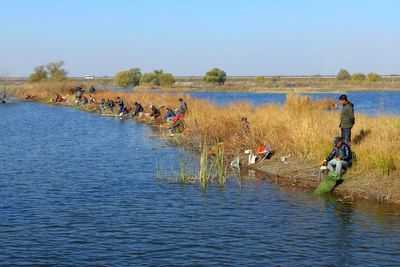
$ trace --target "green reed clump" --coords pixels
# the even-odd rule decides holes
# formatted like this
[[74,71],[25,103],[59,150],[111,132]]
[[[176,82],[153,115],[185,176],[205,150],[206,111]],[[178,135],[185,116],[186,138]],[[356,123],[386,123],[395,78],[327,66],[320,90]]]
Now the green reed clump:
[[188,174],[186,170],[186,165],[184,161],[182,161],[184,160],[180,161],[179,176],[179,182],[183,184],[188,184],[190,181],[190,177],[192,176],[188,175]]
[[199,178],[201,186],[204,188],[207,186],[209,178],[208,150],[208,145],[206,141],[204,141],[202,147],[201,146],[200,164],[199,169],[200,167],[199,174]]
[[224,144],[222,143],[218,143],[216,146],[216,150],[214,159],[213,160],[213,165],[215,172],[216,177],[218,182],[220,185],[224,185],[226,182],[226,170],[224,156],[225,156],[224,149]]
[[[205,188],[211,180],[216,180],[219,185],[225,185],[226,181],[226,175],[225,156],[224,143],[219,143],[211,148],[212,153],[210,151],[208,143],[204,141],[201,148],[200,163],[199,178],[201,186]],[[211,158],[209,153],[213,154]]]

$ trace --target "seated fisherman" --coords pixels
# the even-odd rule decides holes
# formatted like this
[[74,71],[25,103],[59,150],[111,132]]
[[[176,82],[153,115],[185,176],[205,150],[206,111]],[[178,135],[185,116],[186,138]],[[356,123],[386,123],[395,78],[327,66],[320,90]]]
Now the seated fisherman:
[[83,95],[84,91],[80,86],[79,86],[75,88],[75,97],[77,102],[79,102],[81,99]]
[[99,104],[99,108],[101,112],[104,112],[106,109],[106,102],[104,98],[102,98]]
[[178,114],[185,115],[188,109],[186,102],[181,98],[179,98],[179,106],[177,112]]
[[175,113],[171,108],[167,107],[166,109],[166,113],[164,117],[164,120],[168,122],[172,121],[173,119],[176,115]]
[[107,101],[107,105],[108,107],[111,111],[112,113],[114,110],[114,108],[115,104],[113,100],[112,99],[108,99]]
[[86,96],[82,96],[80,101],[79,104],[84,105],[88,104],[89,102],[88,98]]
[[125,112],[125,105],[123,101],[120,97],[117,97],[116,104],[118,104],[119,108],[119,112],[120,114],[124,114]]
[[334,146],[331,152],[323,163],[325,165],[326,165],[330,172],[335,172],[338,177],[339,175],[339,177],[344,173],[344,169],[345,169],[351,166],[352,162],[352,153],[350,148],[348,144],[345,143],[343,138],[341,137],[336,137],[334,140]]
[[136,102],[134,104],[134,110],[133,117],[139,116],[144,112],[144,108],[143,107],[140,103]]
[[156,119],[161,116],[161,112],[160,111],[156,106],[152,105],[149,107],[151,108],[151,112],[150,117],[154,118],[155,119]]
[[58,103],[59,101],[59,94],[56,94],[56,97],[52,98],[51,101],[51,102]]
[[59,95],[59,101],[61,102],[65,102],[67,99],[61,95]]
[[179,98],[179,105],[178,112],[176,113],[183,115],[185,115],[188,109],[186,102],[183,102],[185,101],[181,98]]

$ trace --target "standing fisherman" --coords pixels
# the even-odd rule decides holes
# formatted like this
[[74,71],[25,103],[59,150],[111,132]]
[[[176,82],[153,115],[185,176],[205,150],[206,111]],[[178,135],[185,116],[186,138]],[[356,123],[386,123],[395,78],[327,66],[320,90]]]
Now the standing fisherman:
[[342,108],[339,127],[341,128],[341,136],[346,144],[351,144],[351,131],[355,123],[354,109],[354,105],[348,100],[347,95],[342,95],[339,97],[339,101],[342,106]]

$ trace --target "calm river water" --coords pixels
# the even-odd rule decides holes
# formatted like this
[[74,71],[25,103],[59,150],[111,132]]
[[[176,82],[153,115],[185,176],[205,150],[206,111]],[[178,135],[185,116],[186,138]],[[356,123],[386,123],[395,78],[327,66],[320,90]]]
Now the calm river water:
[[180,160],[194,156],[157,138],[148,126],[101,117],[72,109],[29,103],[0,105],[0,266],[400,266],[400,218],[396,209],[368,204],[348,204],[329,199],[314,198],[309,194],[282,189],[264,180],[248,177],[232,178],[225,188],[211,186],[204,192],[196,185],[182,185],[171,180],[157,178],[160,169],[172,175],[178,168]]
[[[380,115],[384,114],[389,115],[400,115],[400,92],[392,91],[370,91],[366,92],[351,92],[347,94],[350,100],[354,103],[356,111],[359,112],[370,115]],[[276,93],[257,93],[235,92],[229,94],[221,92],[196,92],[191,94],[192,96],[198,98],[206,99],[222,105],[230,104],[236,102],[248,102],[254,105],[261,105],[269,103],[276,103],[283,104],[286,99],[286,94]],[[314,93],[312,94],[303,94],[309,96],[314,99],[320,99],[329,98],[337,101],[337,100],[341,93]]]

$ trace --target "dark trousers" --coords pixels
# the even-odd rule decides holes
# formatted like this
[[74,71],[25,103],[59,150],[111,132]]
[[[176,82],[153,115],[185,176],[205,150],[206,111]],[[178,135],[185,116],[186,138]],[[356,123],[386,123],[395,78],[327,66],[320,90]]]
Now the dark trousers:
[[351,132],[352,128],[341,128],[341,135],[343,139],[346,144],[350,144],[351,142]]

